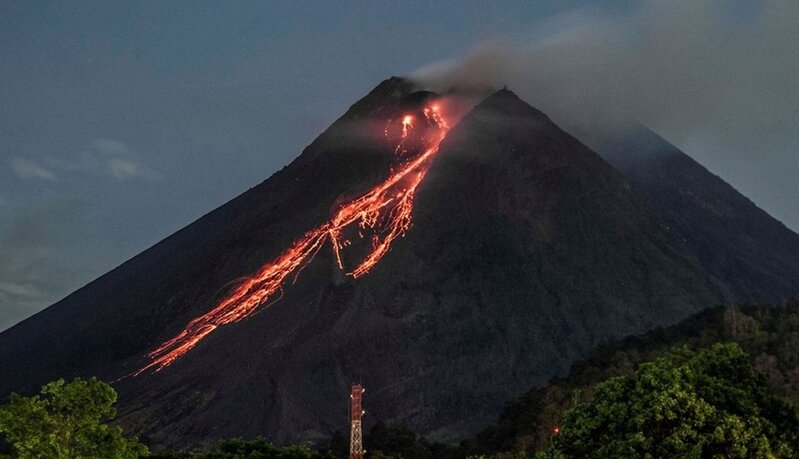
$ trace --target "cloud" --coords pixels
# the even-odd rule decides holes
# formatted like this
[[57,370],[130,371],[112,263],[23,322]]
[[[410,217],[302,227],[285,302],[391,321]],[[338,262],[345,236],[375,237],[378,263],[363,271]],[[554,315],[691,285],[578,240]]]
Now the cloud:
[[162,174],[153,170],[141,161],[133,150],[123,142],[109,139],[95,139],[81,152],[71,157],[50,157],[46,158],[47,165],[52,169],[59,171],[60,175],[78,174],[109,177],[117,181],[141,180],[146,181],[155,181],[163,178]]
[[97,139],[92,142],[92,147],[103,153],[113,156],[129,156],[131,152],[130,148],[122,142],[108,139]]
[[69,235],[75,233],[81,226],[83,206],[76,201],[66,200],[27,210],[12,216],[10,223],[0,236],[0,331],[55,302],[67,294],[70,288],[81,275],[76,267],[71,266],[67,255],[70,243]]
[[32,179],[50,181],[55,181],[57,178],[54,172],[30,160],[22,158],[13,158],[11,161],[12,169],[17,177],[24,179]]
[[0,281],[0,298],[6,298],[12,296],[16,296],[31,299],[40,299],[46,296],[46,293],[32,285],[27,283],[19,283],[7,281]]
[[585,127],[631,116],[667,135],[671,140],[708,144],[742,154],[754,155],[764,151],[795,150],[799,123],[799,56],[795,49],[799,38],[799,1],[770,1],[748,7],[749,11],[740,12],[741,2],[702,1],[649,1],[632,14],[611,14],[592,8],[553,17],[537,25],[525,36],[482,42],[461,59],[437,63],[418,70],[413,76],[431,88],[440,90],[453,86],[508,86],[531,103],[566,125]]
[[161,174],[154,171],[135,158],[135,155],[129,147],[122,142],[109,139],[97,139],[92,142],[92,149],[83,156],[84,162],[88,169],[98,171],[120,181],[132,179],[150,180],[158,180],[162,178]]
[[108,165],[111,175],[118,179],[123,179],[137,177],[142,175],[142,168],[136,163],[129,160],[118,158],[109,159]]

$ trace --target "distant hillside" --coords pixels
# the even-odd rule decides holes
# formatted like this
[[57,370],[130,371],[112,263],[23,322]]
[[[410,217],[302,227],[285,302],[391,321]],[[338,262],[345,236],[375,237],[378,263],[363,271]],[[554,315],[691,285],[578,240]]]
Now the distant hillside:
[[631,374],[637,365],[660,357],[669,349],[683,344],[693,348],[702,348],[717,342],[737,342],[751,356],[753,365],[766,376],[772,392],[799,406],[799,300],[795,299],[778,308],[756,305],[717,307],[703,311],[671,327],[660,327],[644,334],[610,342],[597,349],[589,359],[576,363],[566,378],[553,380],[548,386],[532,390],[507,406],[497,423],[470,440],[464,441],[454,457],[510,451],[543,449],[547,443],[553,428],[559,424],[561,414],[577,400],[588,400],[596,384],[614,376]]
[[724,303],[761,302],[781,304],[796,294],[799,280],[799,236],[760,208],[730,185],[663,138],[645,127],[638,125],[619,132],[611,130],[580,138],[622,173],[636,195],[643,199],[671,236],[673,244],[693,255],[703,268],[723,289],[728,300]]

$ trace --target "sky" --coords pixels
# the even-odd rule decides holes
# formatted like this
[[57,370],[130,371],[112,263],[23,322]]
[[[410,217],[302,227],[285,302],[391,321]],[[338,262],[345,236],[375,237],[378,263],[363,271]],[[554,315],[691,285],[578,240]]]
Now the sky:
[[630,111],[794,230],[799,229],[799,192],[793,184],[799,172],[799,100],[797,59],[791,51],[799,25],[799,11],[792,2],[748,2],[558,1],[249,2],[171,1],[167,2],[103,1],[46,2],[0,1],[0,331],[49,305],[277,172],[353,103],[390,75],[418,75],[441,83],[488,71],[487,82],[502,82],[544,110],[589,103]]

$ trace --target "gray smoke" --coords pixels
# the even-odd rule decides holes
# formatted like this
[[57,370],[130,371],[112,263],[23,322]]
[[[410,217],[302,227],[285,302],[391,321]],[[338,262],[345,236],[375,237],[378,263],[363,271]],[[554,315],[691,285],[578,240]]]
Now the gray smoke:
[[[593,10],[582,10],[553,18],[536,25],[527,36],[483,42],[461,59],[433,64],[415,72],[414,78],[432,89],[441,90],[451,87],[508,87],[575,134],[631,118],[644,123],[696,157],[794,228],[799,228],[799,193],[791,186],[799,172],[799,67],[799,2],[785,0],[759,3],[696,1],[645,2],[634,14],[622,15]],[[790,189],[789,196],[774,193]]]

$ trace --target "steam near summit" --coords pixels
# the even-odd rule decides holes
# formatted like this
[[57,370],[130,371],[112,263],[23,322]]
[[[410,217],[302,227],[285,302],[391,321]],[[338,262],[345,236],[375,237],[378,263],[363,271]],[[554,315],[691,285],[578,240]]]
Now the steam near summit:
[[[729,180],[760,204],[781,203],[771,210],[793,230],[799,228],[797,201],[775,197],[774,189],[788,190],[799,173],[799,161],[792,160],[799,146],[794,134],[799,128],[795,107],[799,106],[799,55],[794,47],[799,38],[799,4],[787,1],[771,1],[749,4],[751,11],[739,12],[733,2],[679,1],[645,2],[636,11],[624,13],[592,8],[579,9],[551,17],[532,24],[527,32],[481,41],[462,57],[429,64],[414,72],[413,78],[432,90],[445,90],[451,87],[476,88],[508,86],[580,139],[640,123],[661,134],[680,147],[697,155],[698,160]],[[755,186],[751,175],[769,176],[770,187]],[[765,167],[769,162],[784,164],[780,172]]]

